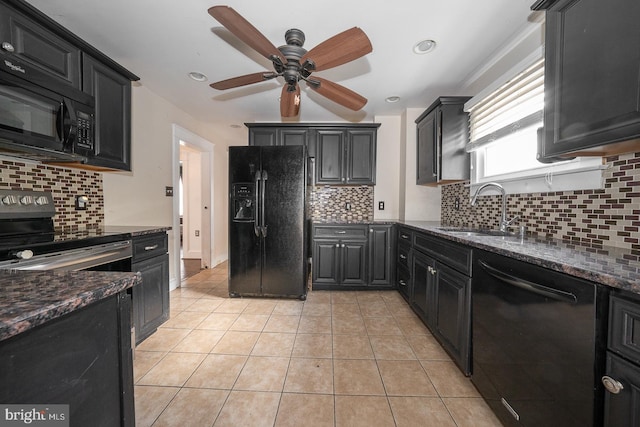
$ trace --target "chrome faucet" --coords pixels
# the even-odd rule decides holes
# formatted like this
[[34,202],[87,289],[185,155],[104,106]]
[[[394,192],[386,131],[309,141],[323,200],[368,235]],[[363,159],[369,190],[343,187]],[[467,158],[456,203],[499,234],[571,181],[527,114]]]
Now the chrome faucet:
[[500,229],[501,232],[506,232],[509,225],[514,221],[519,218],[519,215],[507,221],[506,210],[506,193],[502,185],[494,182],[490,182],[485,184],[484,184],[477,189],[471,201],[471,205],[475,206],[479,195],[484,189],[490,187],[494,187],[500,191],[502,198]]

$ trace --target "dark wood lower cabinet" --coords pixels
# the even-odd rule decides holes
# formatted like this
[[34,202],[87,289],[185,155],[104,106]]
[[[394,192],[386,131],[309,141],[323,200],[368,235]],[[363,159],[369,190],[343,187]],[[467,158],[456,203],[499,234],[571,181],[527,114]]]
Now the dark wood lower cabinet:
[[465,375],[470,375],[470,362],[471,282],[470,271],[471,249],[436,237],[400,227],[398,231],[397,288],[413,309],[452,358]]
[[142,283],[133,288],[133,307],[136,344],[138,344],[152,334],[163,323],[169,318],[169,257],[167,253],[167,233],[157,233],[133,238],[133,254],[132,271],[141,273]]
[[312,281],[314,289],[345,289],[391,289],[395,288],[394,273],[395,235],[394,226],[390,224],[352,225],[326,224],[315,224],[312,231],[313,238],[312,261]]
[[130,296],[124,291],[6,340],[0,343],[0,401],[4,404],[69,404],[69,425],[73,427],[96,426],[135,426],[133,387],[133,369],[131,339],[131,314]]
[[627,426],[631,427],[640,425],[640,366],[631,363],[620,357],[608,351],[606,373],[610,377],[621,384],[624,387],[617,393],[605,392],[605,418],[604,425],[607,427],[622,427]]

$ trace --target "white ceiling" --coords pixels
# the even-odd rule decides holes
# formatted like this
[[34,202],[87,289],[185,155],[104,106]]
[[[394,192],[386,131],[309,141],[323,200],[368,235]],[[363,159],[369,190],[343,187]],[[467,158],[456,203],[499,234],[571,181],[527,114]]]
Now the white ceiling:
[[[468,95],[460,90],[475,71],[490,59],[496,51],[527,28],[532,0],[325,0],[318,2],[279,0],[262,1],[226,0],[222,3],[201,0],[27,0],[33,5],[140,77],[140,84],[202,121],[225,125],[259,121],[280,121],[279,100],[282,78],[226,91],[213,90],[208,84],[219,80],[272,69],[271,63],[240,41],[206,12],[209,7],[219,4],[229,5],[257,28],[276,46],[285,45],[284,34],[288,28],[300,28],[306,35],[305,49],[309,50],[328,38],[353,26],[361,27],[371,40],[373,52],[355,61],[316,74],[352,89],[369,100],[361,111],[353,112],[324,98],[301,83],[302,93],[300,116],[292,121],[309,122],[339,121],[370,122],[377,115],[397,115],[407,108],[426,108],[439,95]],[[437,41],[436,50],[424,56],[412,53],[413,45],[424,38]],[[190,71],[197,71],[209,76],[206,83],[193,81],[187,76]],[[385,102],[387,96],[401,96],[400,102],[393,104]]]

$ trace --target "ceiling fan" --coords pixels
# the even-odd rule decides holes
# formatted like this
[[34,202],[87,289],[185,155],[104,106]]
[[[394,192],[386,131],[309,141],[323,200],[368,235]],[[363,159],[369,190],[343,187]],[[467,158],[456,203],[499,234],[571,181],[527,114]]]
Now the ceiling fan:
[[299,81],[304,80],[310,88],[329,99],[345,107],[355,111],[359,110],[367,103],[367,99],[347,88],[338,84],[311,74],[316,71],[321,71],[341,65],[359,58],[371,52],[372,46],[366,34],[359,27],[353,27],[326,40],[308,51],[302,47],[305,40],[305,34],[299,29],[289,29],[284,36],[287,44],[277,48],[256,28],[229,6],[214,6],[208,9],[208,13],[237,37],[273,63],[275,72],[268,71],[249,74],[215,82],[210,85],[213,89],[224,90],[256,83],[283,76],[285,82],[280,99],[280,111],[282,117],[294,117],[298,115],[300,106],[300,90]]

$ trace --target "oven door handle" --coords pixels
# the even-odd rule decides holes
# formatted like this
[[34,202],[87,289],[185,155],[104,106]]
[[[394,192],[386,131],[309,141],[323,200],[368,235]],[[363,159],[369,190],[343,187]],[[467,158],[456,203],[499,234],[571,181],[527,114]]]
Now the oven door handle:
[[37,270],[42,271],[59,270],[74,271],[85,270],[102,265],[132,257],[131,241],[125,241],[101,245],[37,256],[26,260],[10,261],[1,263],[0,268],[5,268],[17,270]]
[[489,274],[495,278],[505,283],[522,289],[531,292],[553,299],[563,302],[573,304],[577,304],[577,298],[574,294],[555,289],[517,277],[499,270],[491,266],[483,260],[478,260],[481,267]]

